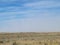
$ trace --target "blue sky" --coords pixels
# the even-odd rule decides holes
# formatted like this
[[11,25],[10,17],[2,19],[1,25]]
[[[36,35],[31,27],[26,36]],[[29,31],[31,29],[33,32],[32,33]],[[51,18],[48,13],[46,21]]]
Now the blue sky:
[[60,0],[0,0],[0,32],[59,32],[60,30]]

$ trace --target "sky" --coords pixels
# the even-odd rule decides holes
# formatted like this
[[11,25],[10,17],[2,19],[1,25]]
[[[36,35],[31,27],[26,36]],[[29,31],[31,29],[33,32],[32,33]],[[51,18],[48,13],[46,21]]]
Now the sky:
[[0,0],[0,32],[60,32],[60,0]]

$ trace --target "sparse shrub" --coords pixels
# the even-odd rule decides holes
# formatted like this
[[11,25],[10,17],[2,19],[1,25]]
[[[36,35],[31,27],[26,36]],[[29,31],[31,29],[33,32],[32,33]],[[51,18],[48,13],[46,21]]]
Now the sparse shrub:
[[27,45],[29,44],[24,44]]
[[47,45],[47,43],[43,44],[46,45]]
[[34,40],[33,38],[32,40]]
[[17,45],[16,41],[15,43],[14,41],[13,45]]
[[41,44],[41,42],[38,43]]
[[0,43],[5,43],[2,41],[0,41]]

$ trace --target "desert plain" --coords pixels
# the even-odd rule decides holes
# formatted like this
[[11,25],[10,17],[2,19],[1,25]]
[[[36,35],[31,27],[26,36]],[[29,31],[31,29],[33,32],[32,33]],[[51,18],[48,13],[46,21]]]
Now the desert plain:
[[60,32],[21,32],[19,33],[0,33],[0,45],[60,45]]

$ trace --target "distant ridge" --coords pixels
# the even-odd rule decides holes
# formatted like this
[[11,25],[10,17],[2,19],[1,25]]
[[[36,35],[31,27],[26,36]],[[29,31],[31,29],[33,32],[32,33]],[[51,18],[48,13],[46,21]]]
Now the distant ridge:
[[35,34],[46,35],[60,35],[60,32],[0,32],[0,35],[9,35],[13,34],[11,35],[20,34]]

